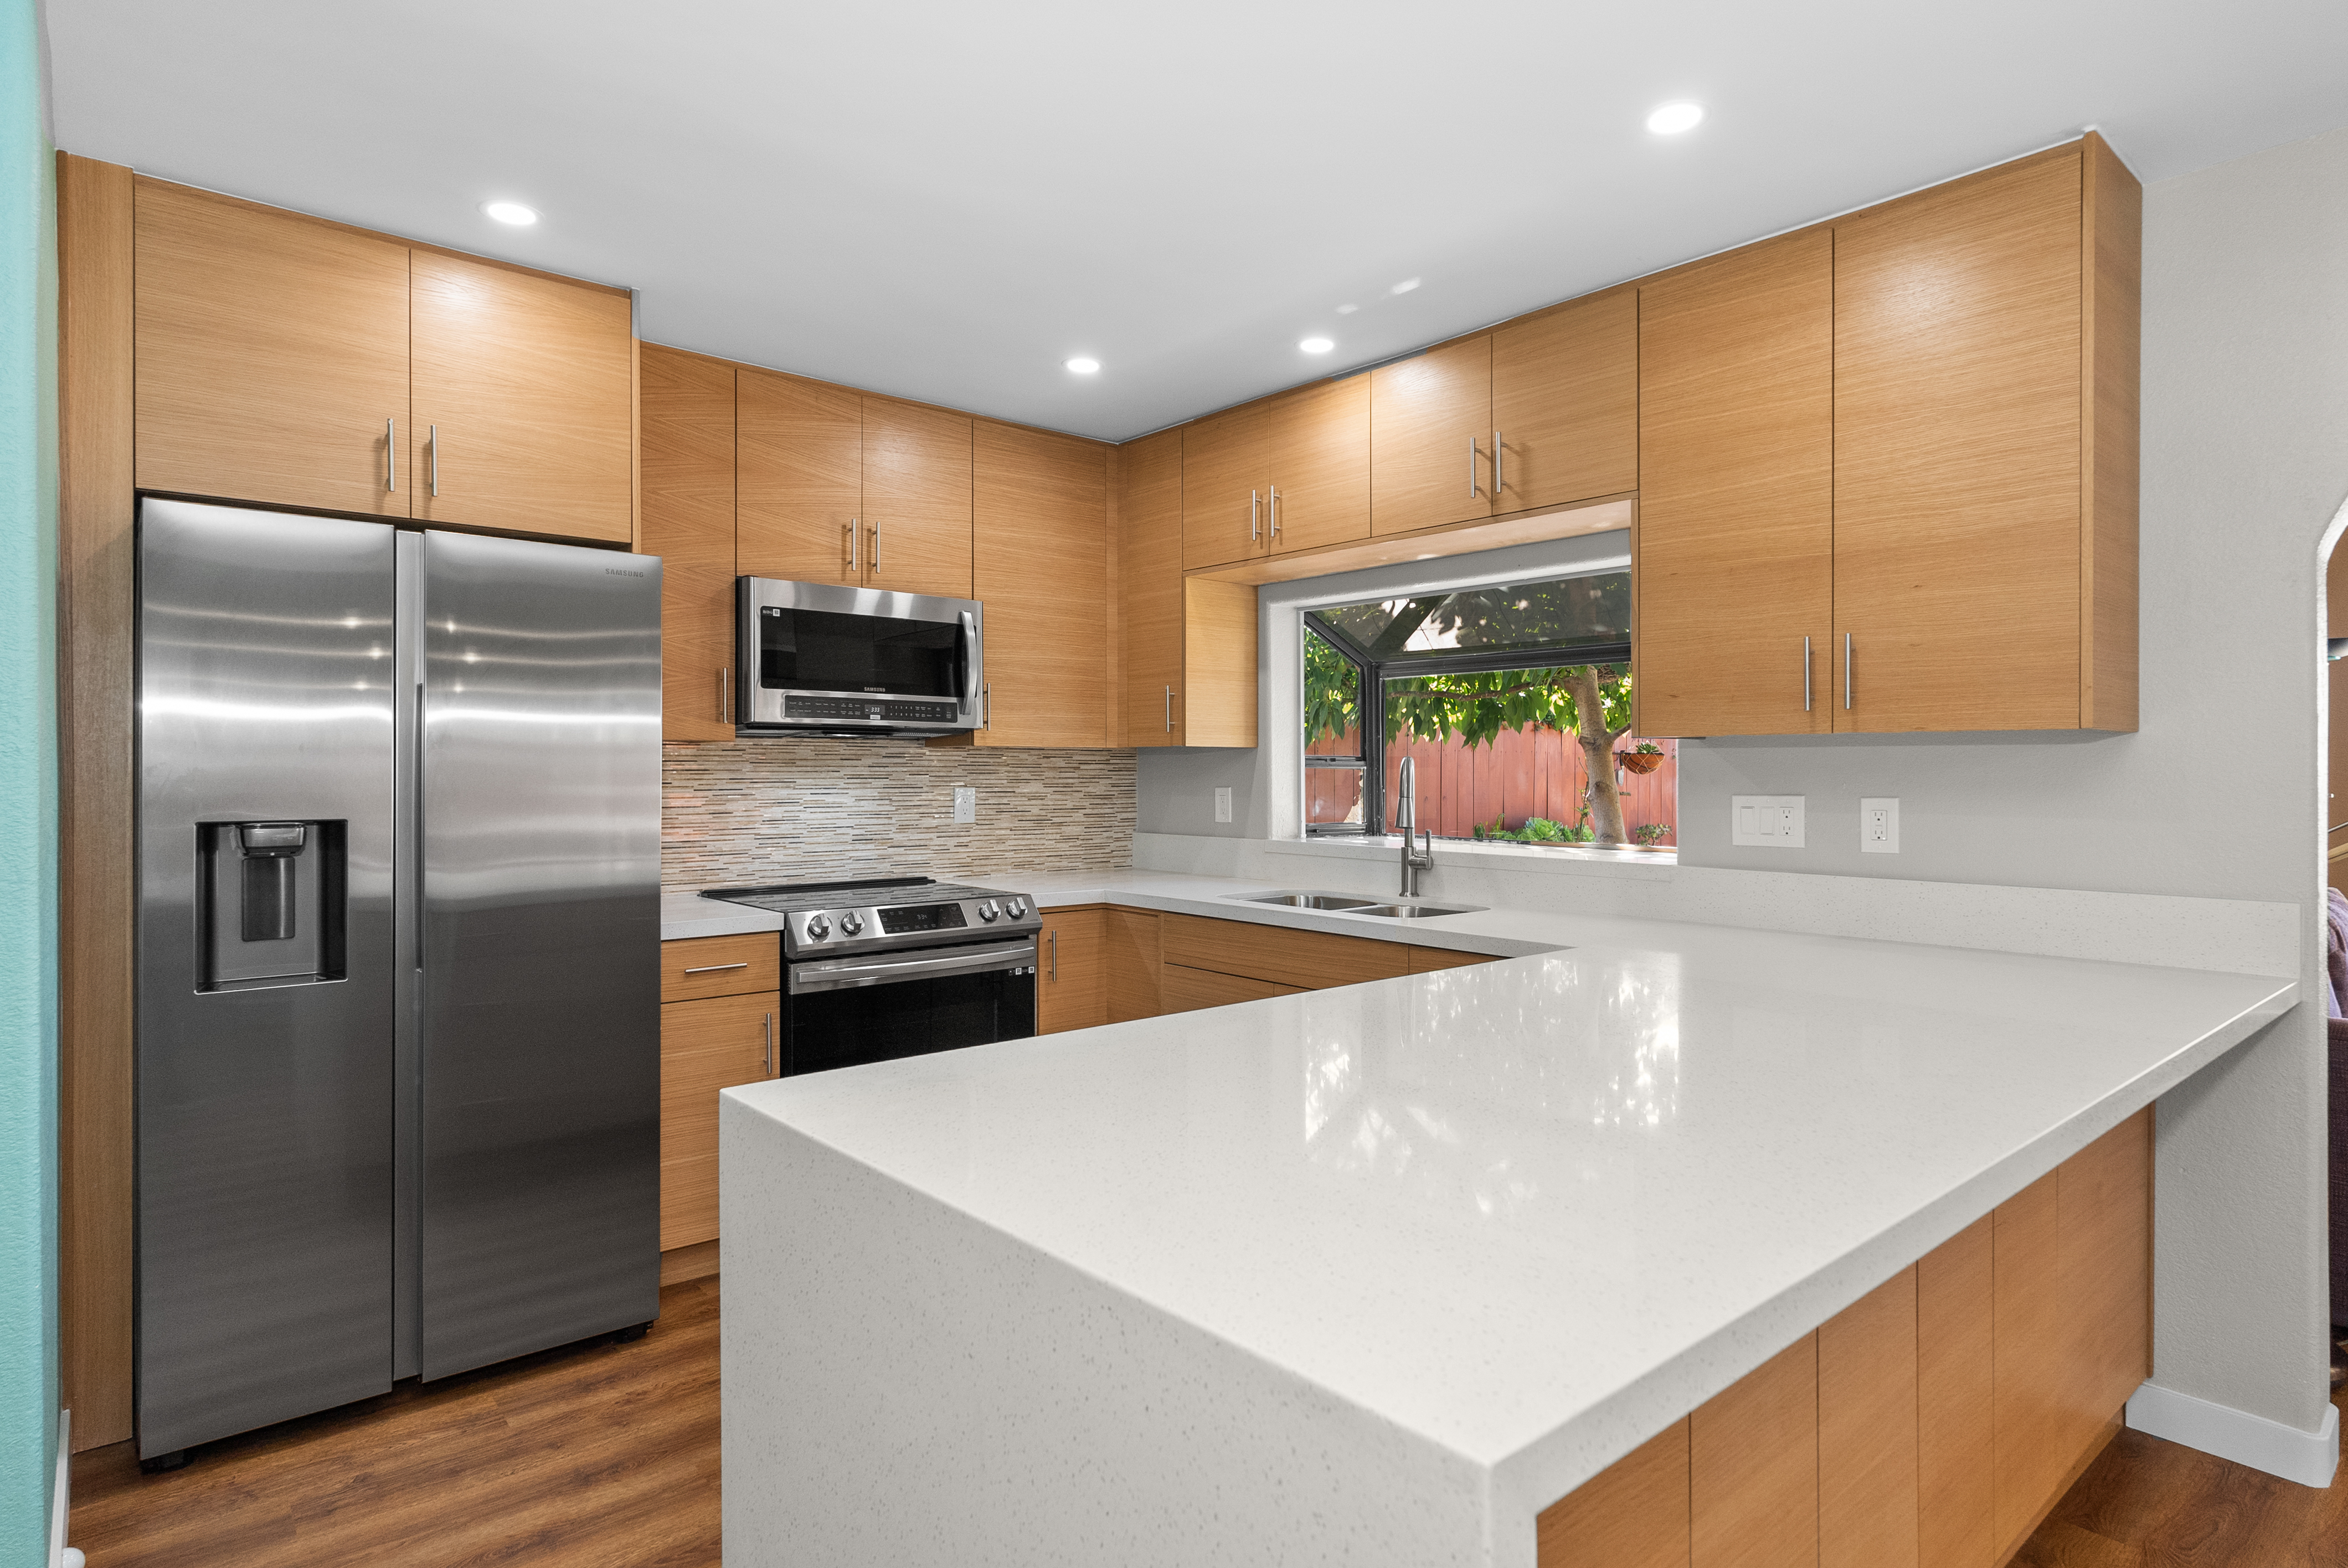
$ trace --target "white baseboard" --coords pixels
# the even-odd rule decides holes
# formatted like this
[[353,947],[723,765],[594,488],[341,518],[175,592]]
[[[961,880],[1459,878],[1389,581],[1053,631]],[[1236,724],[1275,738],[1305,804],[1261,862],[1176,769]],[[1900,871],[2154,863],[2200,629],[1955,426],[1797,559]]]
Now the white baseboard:
[[48,1556],[49,1568],[82,1568],[82,1553],[67,1546],[70,1505],[69,1496],[70,1480],[71,1430],[70,1409],[61,1410],[58,1423],[57,1468],[54,1479]]
[[2320,1428],[2314,1432],[2302,1431],[2271,1419],[2172,1390],[2147,1381],[2127,1400],[2126,1424],[2134,1429],[2313,1488],[2328,1488],[2340,1460],[2338,1408],[2327,1406]]

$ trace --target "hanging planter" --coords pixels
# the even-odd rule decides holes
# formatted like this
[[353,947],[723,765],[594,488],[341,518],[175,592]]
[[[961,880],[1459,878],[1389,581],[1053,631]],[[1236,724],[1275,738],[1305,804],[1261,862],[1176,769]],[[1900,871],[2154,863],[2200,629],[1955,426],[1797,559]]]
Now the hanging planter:
[[1665,759],[1664,753],[1657,750],[1624,752],[1615,753],[1614,761],[1621,766],[1632,773],[1643,775],[1653,773]]

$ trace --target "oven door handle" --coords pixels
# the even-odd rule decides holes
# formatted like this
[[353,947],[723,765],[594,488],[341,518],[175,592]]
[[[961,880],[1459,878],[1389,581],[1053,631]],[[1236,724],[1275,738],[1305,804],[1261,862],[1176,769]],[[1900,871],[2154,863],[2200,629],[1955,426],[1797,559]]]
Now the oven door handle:
[[899,958],[844,958],[839,960],[794,963],[788,966],[788,991],[794,995],[897,982],[942,976],[1032,968],[1037,961],[1037,943],[1031,938],[1019,941],[994,944],[938,955],[935,950]]

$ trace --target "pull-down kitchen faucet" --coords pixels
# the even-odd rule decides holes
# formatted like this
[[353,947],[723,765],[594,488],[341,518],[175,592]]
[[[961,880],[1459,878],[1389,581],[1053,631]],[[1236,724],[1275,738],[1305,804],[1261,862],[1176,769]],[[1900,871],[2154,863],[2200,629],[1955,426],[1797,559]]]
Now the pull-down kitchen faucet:
[[1406,756],[1401,760],[1395,824],[1401,835],[1401,897],[1416,897],[1418,873],[1432,867],[1431,829],[1424,833],[1424,848],[1415,851],[1411,841],[1416,825],[1415,759]]

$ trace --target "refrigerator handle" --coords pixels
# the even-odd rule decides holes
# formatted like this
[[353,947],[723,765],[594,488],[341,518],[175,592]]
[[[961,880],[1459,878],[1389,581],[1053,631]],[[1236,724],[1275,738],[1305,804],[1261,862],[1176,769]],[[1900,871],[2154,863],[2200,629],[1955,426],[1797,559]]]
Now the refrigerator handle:
[[412,781],[414,858],[413,872],[414,967],[418,973],[425,968],[427,923],[425,804],[426,767],[425,763],[425,683],[419,680],[416,684]]

